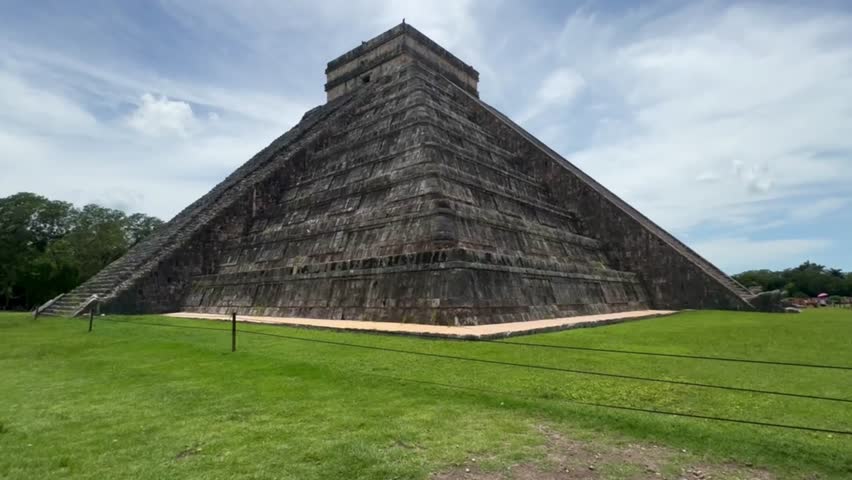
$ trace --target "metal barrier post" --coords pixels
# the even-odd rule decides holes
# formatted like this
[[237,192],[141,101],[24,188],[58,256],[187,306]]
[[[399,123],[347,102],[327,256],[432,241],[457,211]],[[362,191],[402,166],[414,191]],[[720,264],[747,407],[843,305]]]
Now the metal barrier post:
[[236,331],[237,333],[236,324],[236,312],[233,312],[232,315],[232,352],[236,352]]

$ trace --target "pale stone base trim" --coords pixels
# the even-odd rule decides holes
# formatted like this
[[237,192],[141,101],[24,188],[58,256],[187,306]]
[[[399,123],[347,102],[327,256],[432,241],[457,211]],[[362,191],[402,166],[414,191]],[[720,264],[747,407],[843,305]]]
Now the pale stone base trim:
[[[380,322],[345,320],[333,320],[302,318],[274,317],[237,315],[237,320],[241,322],[315,328],[336,329],[349,331],[426,336],[466,339],[480,339],[504,337],[560,330],[604,325],[640,319],[670,315],[677,312],[669,310],[643,310],[624,312],[518,322],[472,326],[446,326],[408,323]],[[187,312],[165,314],[166,316],[178,318],[230,321],[230,315]]]

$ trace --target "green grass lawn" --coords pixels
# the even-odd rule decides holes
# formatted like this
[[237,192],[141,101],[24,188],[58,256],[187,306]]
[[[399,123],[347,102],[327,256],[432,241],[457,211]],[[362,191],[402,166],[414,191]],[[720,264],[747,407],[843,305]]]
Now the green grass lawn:
[[[425,478],[477,460],[476,471],[501,472],[515,464],[530,462],[548,467],[546,431],[593,445],[659,445],[677,453],[661,475],[677,477],[676,466],[695,463],[753,466],[780,478],[852,478],[852,437],[717,422],[583,406],[566,399],[852,431],[852,404],[728,391],[483,364],[245,334],[239,335],[237,353],[230,353],[229,325],[217,322],[180,320],[163,317],[105,317],[122,320],[224,329],[220,331],[155,327],[96,319],[94,332],[86,333],[87,321],[30,317],[24,314],[0,314],[0,478],[29,479],[54,478],[224,478]],[[851,366],[852,362],[852,311],[824,309],[796,315],[718,312],[688,312],[664,318],[517,338],[513,341]],[[238,328],[307,338],[469,357],[852,399],[852,371],[721,362],[299,329],[241,324]],[[628,465],[610,464],[592,472],[600,478],[633,478],[642,473]],[[507,393],[452,389],[428,383],[434,382]]]

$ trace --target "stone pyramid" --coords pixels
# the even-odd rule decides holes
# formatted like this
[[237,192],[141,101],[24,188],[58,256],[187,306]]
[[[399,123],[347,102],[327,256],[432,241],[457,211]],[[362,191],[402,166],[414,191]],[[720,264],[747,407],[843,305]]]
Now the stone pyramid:
[[102,310],[123,313],[183,311],[464,325],[507,322],[652,308],[663,309],[705,308],[751,309],[748,291],[478,97],[478,72],[408,24],[400,24],[327,64],[327,103],[307,112],[299,123],[152,235],[84,284],[49,305],[44,313],[72,315],[85,311],[93,294],[99,296]]

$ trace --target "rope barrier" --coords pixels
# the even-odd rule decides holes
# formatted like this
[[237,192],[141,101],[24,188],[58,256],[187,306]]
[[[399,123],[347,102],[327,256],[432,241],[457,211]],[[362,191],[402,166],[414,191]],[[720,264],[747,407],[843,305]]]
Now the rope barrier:
[[138,321],[120,320],[113,319],[109,318],[99,317],[98,320],[101,321],[139,325],[153,326],[166,327],[190,329],[207,330],[220,331],[224,332],[228,332],[230,330],[210,327],[206,327],[187,325],[163,324]]
[[245,331],[241,333],[269,336],[294,340],[365,349],[395,353],[409,354],[435,358],[455,360],[497,365],[526,368],[567,373],[642,381],[733,391],[762,394],[848,403],[852,403],[850,399],[755,389],[673,380],[583,370],[558,367],[537,365],[458,356],[444,354],[403,350],[387,347],[371,346],[326,340],[312,339],[254,331]]
[[[814,400],[852,403],[852,399],[766,390],[675,380],[576,369],[511,362],[496,360],[466,357],[437,353],[421,352],[385,347],[346,343],[328,340],[312,339],[294,336],[247,330],[241,330],[240,333],[274,337],[300,341],[394,353],[417,355],[427,357],[471,362],[504,366],[516,367],[602,377],[651,382],[693,387],[750,393],[771,395]],[[135,321],[124,321],[112,319],[101,319],[106,321],[154,326],[209,330],[226,332],[228,330],[208,327],[154,323]]]
[[563,345],[552,345],[548,344],[484,339],[482,342],[504,345],[513,345],[544,348],[611,353],[677,358],[716,361],[758,364],[826,369],[852,370],[852,366],[846,366],[804,363],[788,362],[722,357],[679,354],[612,349]]
[[374,373],[365,373],[365,375],[381,377],[402,382],[421,384],[482,393],[504,395],[512,397],[536,400],[553,400],[585,406],[604,408],[680,417],[718,421],[732,423],[798,430],[803,431],[843,435],[852,435],[852,430],[838,430],[796,425],[756,421],[694,414],[641,408],[582,401],[567,398],[549,399],[517,393],[474,387],[462,386],[422,380],[409,379]]
[[[533,369],[634,380],[752,393],[774,395],[808,399],[852,403],[849,399],[736,387],[617,374],[570,369],[556,367],[465,357],[435,353],[411,351],[387,347],[374,346],[300,337],[241,329],[241,333],[323,344],[436,358]],[[643,408],[583,401],[559,397],[558,401],[579,405],[592,407],[722,422],[821,433],[844,435],[852,435],[852,431],[740,419]],[[363,373],[363,375],[381,377],[403,382],[422,384],[460,390],[538,400],[551,400],[531,395],[490,389],[403,378],[374,373]],[[116,323],[161,327],[167,327],[226,332],[230,330],[211,327],[169,324],[101,318],[100,320]],[[542,344],[529,344],[518,342],[490,341],[494,343],[532,346],[561,347]],[[674,354],[660,354],[659,356],[681,356]],[[592,351],[611,351],[604,349],[592,349]],[[611,353],[629,353],[615,350]],[[719,356],[706,358],[718,360]],[[576,347],[585,351],[587,347]],[[766,363],[761,360],[752,363]],[[636,352],[640,354],[648,354],[648,352]],[[727,359],[733,361],[740,361],[737,359]]]

